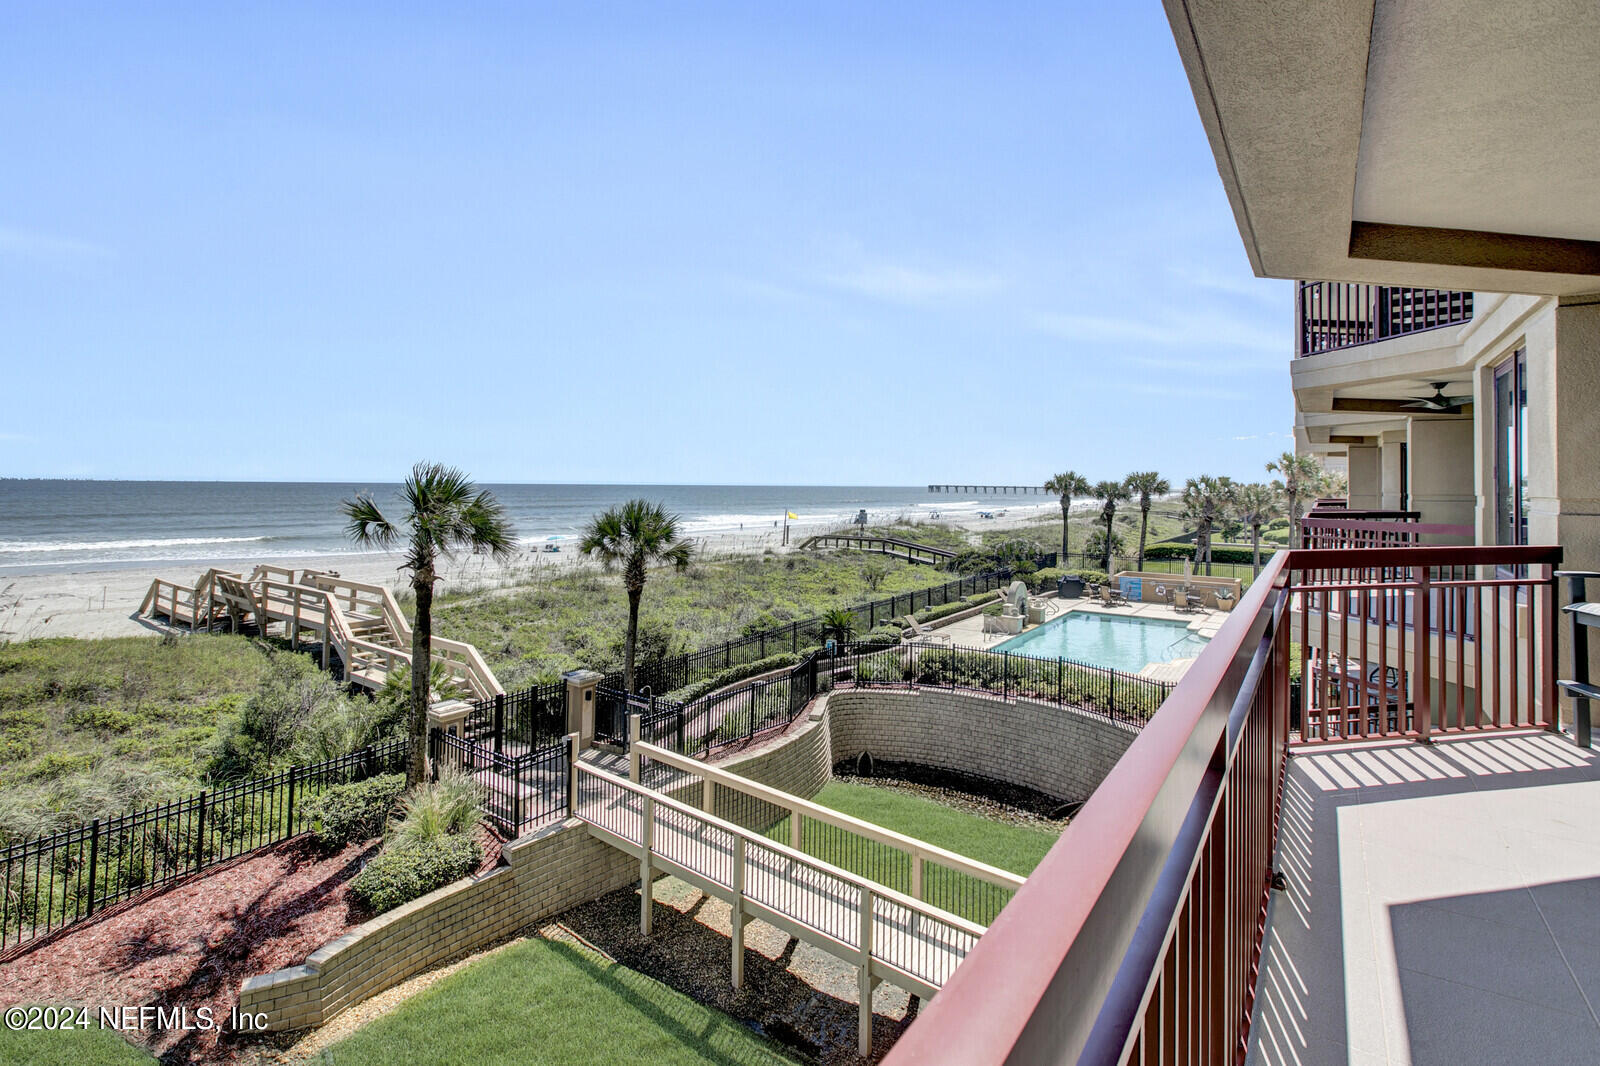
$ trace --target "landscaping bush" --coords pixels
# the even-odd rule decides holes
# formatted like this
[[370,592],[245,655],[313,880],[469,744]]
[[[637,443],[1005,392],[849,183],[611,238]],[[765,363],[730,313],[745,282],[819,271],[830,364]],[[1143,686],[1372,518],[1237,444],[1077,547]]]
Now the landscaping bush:
[[1076,569],[1069,572],[1088,584],[1106,584],[1109,580],[1109,576],[1105,571],[1090,569]]
[[900,643],[903,636],[902,630],[898,625],[890,624],[883,624],[874,628],[860,638],[860,643],[869,644],[891,645]]
[[447,837],[468,833],[478,822],[483,798],[482,787],[472,777],[447,769],[435,782],[424,782],[408,792],[400,802],[400,820],[393,824],[388,847],[403,848],[440,842]]
[[388,818],[405,786],[404,774],[388,774],[373,777],[363,781],[334,787],[308,801],[301,811],[314,827],[313,834],[318,844],[330,851],[338,850],[353,842],[369,839],[381,834]]
[[[1195,546],[1191,544],[1160,543],[1147,546],[1145,554],[1146,560],[1194,560]],[[1211,554],[1213,563],[1251,564],[1253,560],[1252,549],[1213,545]],[[1264,546],[1263,556],[1270,554]]]
[[674,700],[685,703],[691,702],[719,689],[751,677],[796,664],[803,658],[802,654],[780,653],[746,663],[735,665],[667,694]]
[[391,843],[369,862],[350,884],[351,894],[374,913],[382,913],[468,875],[481,859],[481,850],[471,837],[456,835],[425,843],[399,846]]
[[[953,602],[924,609],[915,613],[913,617],[920,623],[926,623],[971,609],[975,604],[962,599]],[[982,602],[989,602],[994,599],[992,593],[982,598]]]
[[208,774],[212,781],[229,781],[267,775],[289,763],[293,748],[315,721],[345,713],[349,698],[342,693],[339,684],[321,670],[308,656],[276,652],[269,657],[265,673],[238,713],[227,718],[218,726]]

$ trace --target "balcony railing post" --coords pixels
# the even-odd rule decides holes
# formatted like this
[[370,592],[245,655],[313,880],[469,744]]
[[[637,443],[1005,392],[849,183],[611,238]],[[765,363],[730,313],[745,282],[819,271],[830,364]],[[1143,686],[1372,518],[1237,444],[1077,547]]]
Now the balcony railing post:
[[[1414,686],[1414,725],[1422,742],[1431,741],[1432,687],[1431,583],[1428,565],[1418,565],[1415,589],[1414,660],[1413,668]],[[1400,620],[1402,640],[1404,621],[1403,616]],[[1361,679],[1364,691],[1365,679]]]
[[1560,719],[1556,680],[1556,649],[1555,644],[1558,621],[1558,582],[1554,575],[1555,567],[1549,564],[1540,565],[1542,584],[1539,591],[1542,595],[1544,609],[1538,621],[1543,631],[1540,636],[1540,691],[1547,718],[1547,731],[1560,732]]

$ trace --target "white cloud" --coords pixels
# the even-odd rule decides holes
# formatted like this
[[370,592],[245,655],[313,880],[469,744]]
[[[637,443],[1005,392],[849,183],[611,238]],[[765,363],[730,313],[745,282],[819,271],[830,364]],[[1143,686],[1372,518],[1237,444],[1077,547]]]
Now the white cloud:
[[102,259],[113,255],[112,250],[99,244],[72,238],[27,231],[12,228],[0,227],[0,253],[36,259],[61,260]]
[[1198,400],[1219,400],[1242,401],[1248,398],[1246,393],[1236,390],[1212,386],[1194,385],[1179,383],[1154,383],[1140,382],[1128,384],[1119,384],[1107,387],[1117,391],[1156,396]]
[[[1132,342],[1168,348],[1233,350],[1272,358],[1217,364],[1209,361],[1204,364],[1209,371],[1259,369],[1268,366],[1279,366],[1289,358],[1292,339],[1287,331],[1272,330],[1253,320],[1205,308],[1179,314],[1166,312],[1148,317],[1095,315],[1055,312],[1037,312],[1030,317],[1035,329],[1060,339],[1090,343]],[[1190,360],[1168,361],[1161,357],[1135,356],[1156,367],[1196,366]]]
[[877,264],[846,271],[824,275],[821,280],[826,285],[876,299],[899,303],[923,304],[939,300],[968,298],[992,293],[1004,287],[1002,279],[993,275],[920,269],[892,264]]
[[1256,278],[1248,275],[1225,275],[1209,269],[1173,266],[1167,270],[1172,277],[1197,288],[1249,298],[1270,307],[1281,311],[1289,306],[1286,294],[1289,283],[1280,280]]

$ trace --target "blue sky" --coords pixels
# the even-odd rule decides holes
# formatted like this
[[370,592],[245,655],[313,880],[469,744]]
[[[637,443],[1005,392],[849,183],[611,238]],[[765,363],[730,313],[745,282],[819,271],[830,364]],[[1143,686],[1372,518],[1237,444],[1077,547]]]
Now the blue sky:
[[1069,466],[1095,479],[1142,468],[1260,478],[1265,459],[1289,445],[1290,283],[1253,279],[1159,4],[341,5],[9,4],[0,12],[0,351],[9,400],[0,408],[0,475],[272,479],[394,479],[420,457],[450,460],[486,481],[923,484],[932,481],[1033,482]]

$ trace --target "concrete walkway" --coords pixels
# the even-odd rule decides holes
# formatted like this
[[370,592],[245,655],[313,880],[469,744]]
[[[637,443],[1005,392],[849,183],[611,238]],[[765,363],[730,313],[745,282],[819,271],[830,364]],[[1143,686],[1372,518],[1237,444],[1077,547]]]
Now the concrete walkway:
[[1427,745],[1402,742],[1299,751],[1289,760],[1276,866],[1288,879],[1288,891],[1272,893],[1248,1062],[1262,1066],[1408,1064],[1412,1066],[1464,1066],[1480,1063],[1600,1064],[1600,757],[1553,733],[1455,739]]

